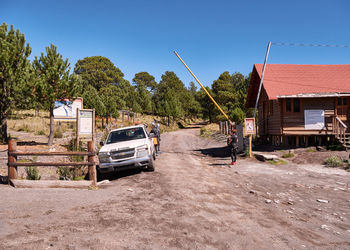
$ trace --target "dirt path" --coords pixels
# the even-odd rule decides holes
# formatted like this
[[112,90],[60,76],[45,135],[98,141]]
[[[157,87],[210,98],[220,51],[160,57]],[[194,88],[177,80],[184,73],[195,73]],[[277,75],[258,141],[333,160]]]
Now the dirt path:
[[[260,163],[254,160],[240,160],[235,168],[230,168],[226,165],[228,158],[215,157],[223,145],[217,142],[200,138],[198,129],[187,129],[162,135],[161,148],[163,152],[156,161],[156,171],[137,173],[114,180],[102,189],[96,191],[64,189],[15,189],[0,184],[0,249],[22,248],[38,249],[223,249],[350,249],[350,174],[342,170],[330,169],[315,165],[294,165],[276,166]],[[317,199],[328,200],[328,203],[317,202]]]

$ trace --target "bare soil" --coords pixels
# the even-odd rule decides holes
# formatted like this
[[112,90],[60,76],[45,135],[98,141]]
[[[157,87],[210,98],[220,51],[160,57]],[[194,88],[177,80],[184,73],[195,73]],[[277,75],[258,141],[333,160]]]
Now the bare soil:
[[[319,158],[317,162],[306,160],[298,162],[298,157],[287,159],[288,164],[276,166],[253,159],[239,158],[237,165],[231,168],[226,164],[230,162],[224,143],[199,137],[199,128],[193,128],[163,134],[161,144],[162,153],[155,162],[156,172],[143,172],[131,171],[111,177],[111,182],[98,190],[62,189],[18,189],[0,184],[0,249],[350,249],[350,173],[341,169],[327,168],[320,164],[326,152],[297,152],[305,159]],[[327,204],[316,199],[327,200]]]

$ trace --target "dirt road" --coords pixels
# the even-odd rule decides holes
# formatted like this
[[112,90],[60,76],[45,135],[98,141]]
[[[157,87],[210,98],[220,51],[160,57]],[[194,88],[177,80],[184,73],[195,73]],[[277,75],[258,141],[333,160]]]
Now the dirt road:
[[[297,165],[292,163],[282,166],[275,166],[247,159],[241,159],[233,169],[228,167],[229,158],[221,158],[224,144],[199,137],[199,129],[186,129],[162,135],[161,147],[162,153],[156,161],[156,171],[136,173],[118,178],[99,190],[47,189],[16,189],[0,184],[0,249],[188,249],[350,249],[350,173],[337,169],[330,169],[316,165]],[[318,202],[317,199],[327,200],[328,203]]]

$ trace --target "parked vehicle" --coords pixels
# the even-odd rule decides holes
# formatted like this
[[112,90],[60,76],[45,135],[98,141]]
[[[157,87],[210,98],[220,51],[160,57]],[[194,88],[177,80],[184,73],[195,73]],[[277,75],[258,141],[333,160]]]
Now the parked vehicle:
[[136,125],[138,126],[133,126],[116,129],[110,132],[105,142],[101,142],[102,147],[98,153],[99,163],[99,170],[101,174],[106,173],[134,168],[139,168],[146,169],[150,171],[154,171],[154,164],[153,162],[156,158],[156,153],[152,138],[153,135],[148,133],[144,125]]

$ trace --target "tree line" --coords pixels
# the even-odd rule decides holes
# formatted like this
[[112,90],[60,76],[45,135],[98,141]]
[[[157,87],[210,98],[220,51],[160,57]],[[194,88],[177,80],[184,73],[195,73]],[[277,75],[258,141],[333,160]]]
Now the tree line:
[[[94,108],[97,115],[103,118],[108,125],[110,117],[119,117],[118,110],[127,110],[139,113],[156,115],[169,118],[167,120],[173,122],[179,119],[189,119],[196,117],[215,122],[224,119],[202,89],[198,89],[192,81],[187,88],[173,71],[166,71],[161,77],[160,81],[156,82],[155,77],[146,72],[136,73],[131,83],[125,79],[123,72],[106,57],[98,56],[86,57],[77,61],[72,72],[70,62],[57,52],[57,47],[51,44],[41,55],[30,62],[31,47],[21,32],[3,23],[0,27],[0,140],[7,143],[7,118],[12,109],[42,109],[50,111],[50,126],[49,145],[53,144],[54,130],[53,109],[56,100],[68,98],[83,97],[84,103],[84,108]],[[237,73],[231,74],[226,71],[221,74],[218,79],[214,81],[211,87],[205,87],[232,120],[238,123],[242,122],[246,116],[251,115],[251,110],[246,108],[245,103],[250,77]]]

